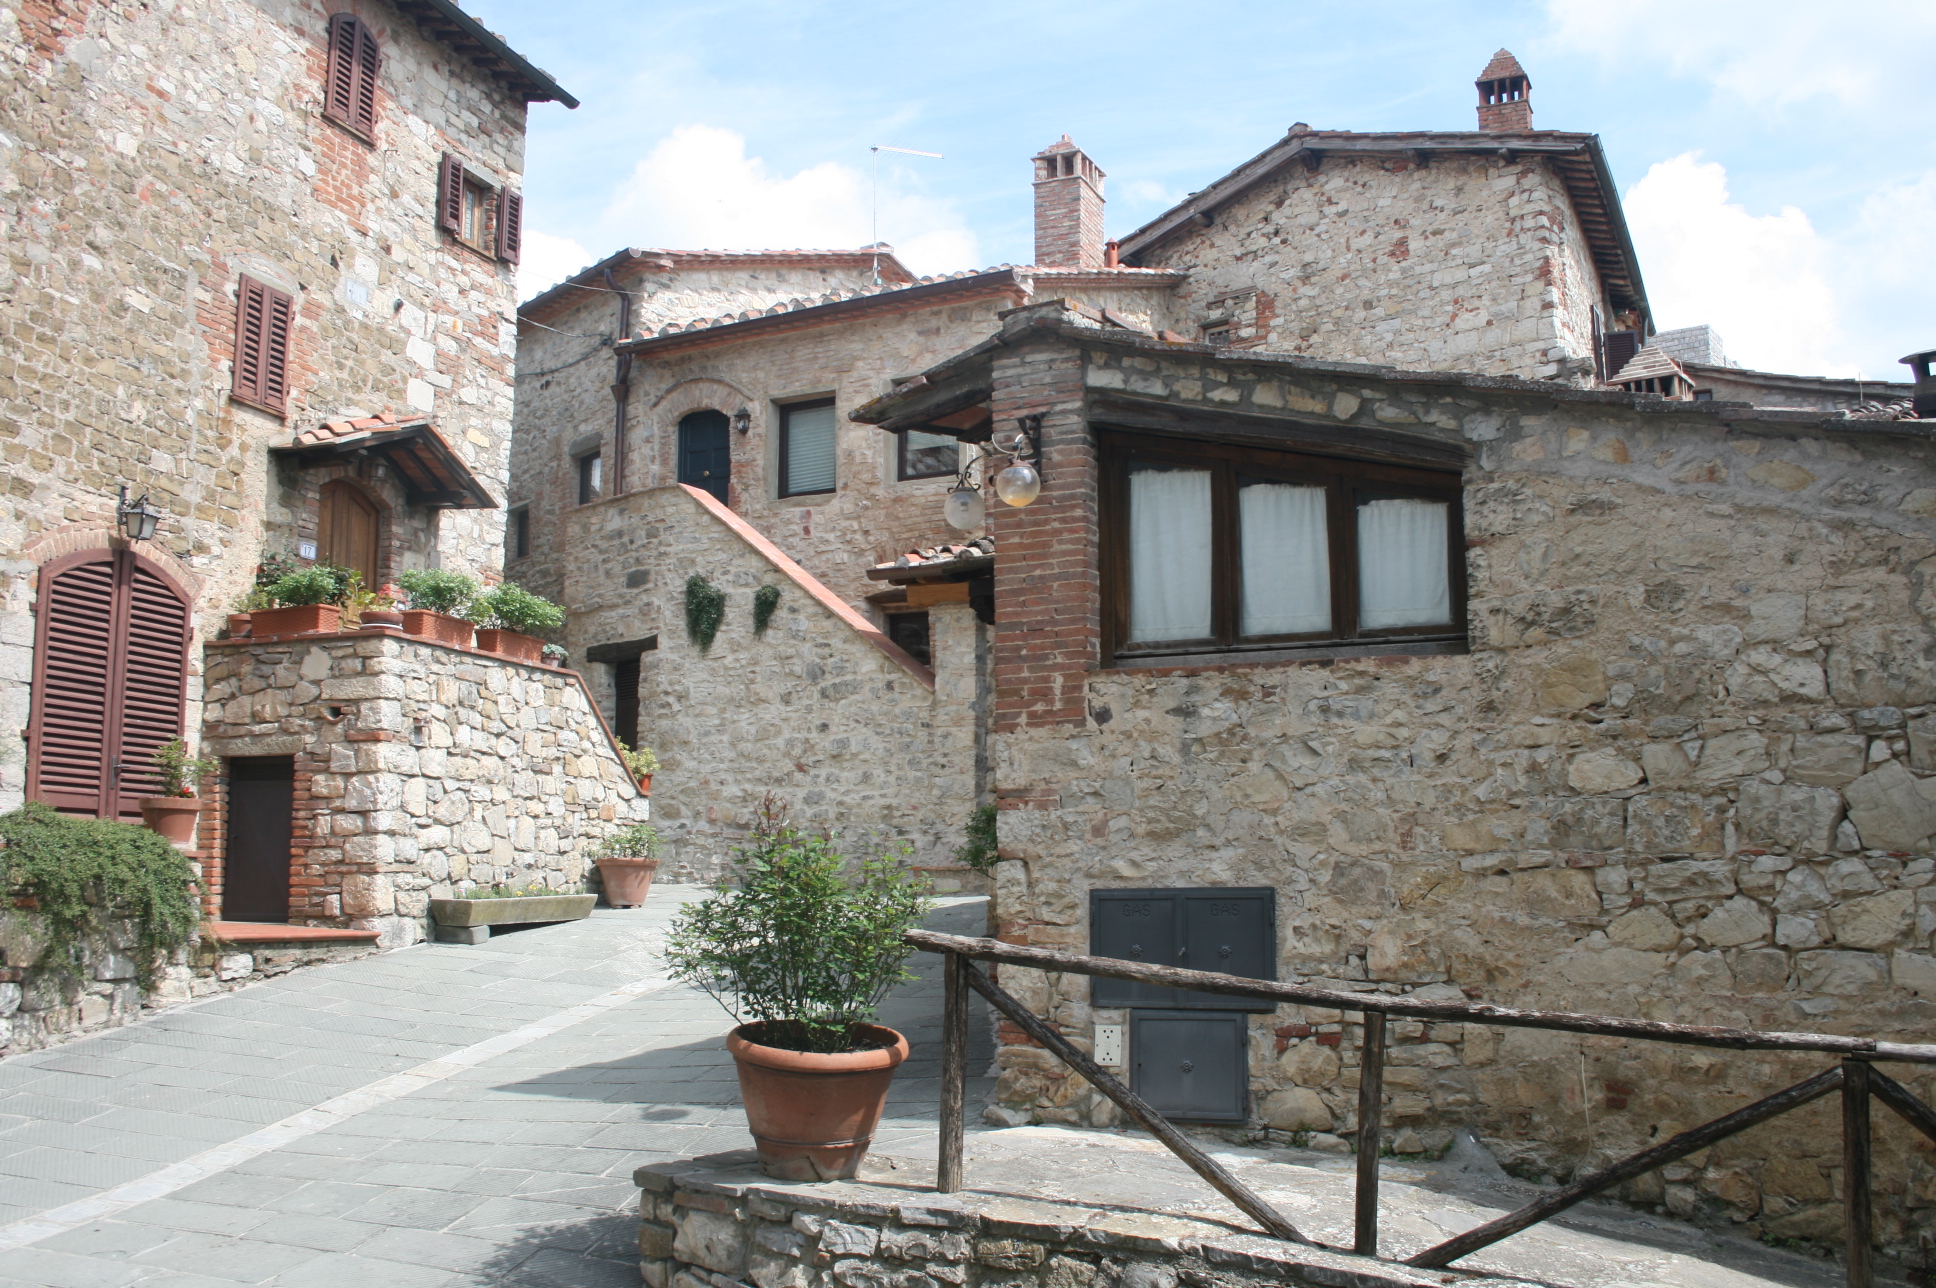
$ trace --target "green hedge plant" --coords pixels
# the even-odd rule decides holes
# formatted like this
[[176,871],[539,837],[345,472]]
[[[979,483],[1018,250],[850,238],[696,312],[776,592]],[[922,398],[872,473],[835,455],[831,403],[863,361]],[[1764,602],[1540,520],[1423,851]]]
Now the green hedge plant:
[[44,803],[32,802],[0,817],[0,882],[6,890],[31,896],[36,909],[5,914],[32,919],[46,941],[38,964],[85,977],[84,944],[105,941],[108,919],[128,919],[136,929],[133,956],[141,988],[152,989],[155,968],[167,952],[193,939],[202,921],[195,891],[196,869],[174,846],[147,828],[107,820],[62,816]]
[[868,1046],[855,1029],[872,1020],[881,1001],[893,987],[913,977],[904,964],[914,950],[903,938],[931,909],[926,883],[905,867],[906,852],[848,861],[827,837],[805,834],[789,823],[785,804],[769,796],[763,803],[748,845],[735,850],[735,885],[681,911],[668,936],[666,956],[675,977],[707,989],[740,1024],[762,1022],[761,1044],[793,1050],[836,1054]]
[[714,586],[703,574],[694,573],[688,578],[685,588],[684,605],[688,639],[698,645],[702,652],[709,650],[723,621],[725,602],[724,592]]
[[400,573],[397,584],[408,596],[411,609],[454,615],[461,614],[478,592],[478,582],[465,574],[433,569],[419,569]]
[[663,851],[663,838],[651,824],[642,823],[621,828],[606,836],[590,853],[593,860],[613,858],[656,859]]
[[340,602],[339,582],[332,570],[320,564],[286,573],[265,589],[277,605],[288,607],[334,604]]
[[756,637],[763,636],[771,624],[771,620],[780,602],[781,594],[779,587],[771,584],[763,584],[753,594],[753,626]]
[[475,597],[465,613],[478,626],[528,634],[543,630],[554,630],[564,625],[564,612],[561,607],[510,582],[506,582]]

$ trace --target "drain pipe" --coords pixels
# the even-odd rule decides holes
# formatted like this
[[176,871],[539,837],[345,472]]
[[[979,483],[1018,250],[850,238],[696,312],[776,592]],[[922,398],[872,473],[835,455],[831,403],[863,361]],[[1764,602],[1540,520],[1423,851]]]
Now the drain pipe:
[[[625,491],[627,420],[627,405],[629,397],[629,376],[633,359],[629,353],[619,353],[616,357],[614,382],[611,387],[614,400],[614,440],[611,463],[609,495],[617,496]],[[603,275],[608,287],[619,296],[619,312],[617,330],[620,345],[630,339],[632,304],[631,295],[620,288],[611,269],[607,268]]]

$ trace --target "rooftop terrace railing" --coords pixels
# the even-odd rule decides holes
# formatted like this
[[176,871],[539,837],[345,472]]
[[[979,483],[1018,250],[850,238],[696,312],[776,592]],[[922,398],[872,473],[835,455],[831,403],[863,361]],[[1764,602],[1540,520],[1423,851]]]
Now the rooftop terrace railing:
[[1840,1093],[1843,1126],[1846,1281],[1850,1288],[1871,1288],[1874,1284],[1870,1104],[1877,1099],[1936,1142],[1936,1111],[1873,1065],[1878,1061],[1936,1064],[1936,1046],[1837,1035],[1750,1030],[1359,993],[1057,952],[918,930],[905,935],[912,946],[944,955],[944,1011],[938,1191],[951,1193],[963,1187],[969,991],[978,992],[1006,1018],[1105,1095],[1272,1236],[1320,1247],[1214,1160],[1140,1097],[993,981],[975,962],[1103,977],[1201,992],[1362,1013],[1364,1030],[1356,1135],[1355,1238],[1352,1253],[1378,1255],[1378,1195],[1387,1017],[1553,1030],[1662,1043],[1742,1050],[1824,1053],[1841,1057],[1836,1066],[1570,1183],[1513,1212],[1405,1258],[1404,1265],[1438,1269],[1567,1210],[1583,1200],[1832,1093]]

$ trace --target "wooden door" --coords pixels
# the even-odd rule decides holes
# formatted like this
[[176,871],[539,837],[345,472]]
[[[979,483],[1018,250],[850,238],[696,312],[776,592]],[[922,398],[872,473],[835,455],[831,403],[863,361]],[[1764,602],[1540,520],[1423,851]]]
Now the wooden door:
[[294,773],[293,757],[232,758],[228,762],[227,843],[223,869],[222,920],[287,923],[289,906]]
[[678,481],[708,491],[723,504],[729,504],[730,452],[728,417],[719,411],[698,411],[683,417],[678,426]]
[[318,537],[320,559],[362,573],[364,588],[375,590],[378,586],[378,559],[379,519],[376,506],[353,484],[337,480],[321,488]]
[[150,759],[158,746],[181,735],[189,632],[187,598],[155,565],[126,550],[95,549],[61,557],[42,567],[37,610],[33,707],[30,719],[27,798],[44,801],[64,813],[139,820],[139,798],[156,794],[159,784]]

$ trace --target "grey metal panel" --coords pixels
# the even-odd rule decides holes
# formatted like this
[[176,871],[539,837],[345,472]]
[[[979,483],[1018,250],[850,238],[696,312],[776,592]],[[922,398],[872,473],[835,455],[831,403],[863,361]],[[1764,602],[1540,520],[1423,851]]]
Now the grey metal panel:
[[1183,1121],[1241,1122],[1247,1119],[1247,1017],[1241,1014],[1219,1014],[1196,1011],[1137,1011],[1131,1014],[1131,1086],[1134,1091],[1165,1117]]
[[[1091,951],[1093,955],[1162,966],[1175,966],[1180,943],[1177,924],[1175,891],[1091,891]],[[1107,1007],[1183,1007],[1191,1005],[1189,995],[1173,989],[1092,976],[1092,1005]]]
[[[1091,891],[1091,955],[1218,972],[1268,980],[1275,979],[1274,889],[1266,888],[1201,888]],[[1092,1005],[1100,1007],[1141,1007],[1269,1012],[1274,1006],[1261,1000],[1194,993],[1121,981],[1092,978]]]
[[[1192,891],[1179,899],[1182,911],[1183,948],[1177,964],[1186,968],[1268,980],[1275,979],[1274,892],[1267,890],[1227,890],[1223,891]],[[1271,1010],[1269,1005],[1253,999],[1229,998],[1194,994],[1191,1005],[1224,1009]]]

